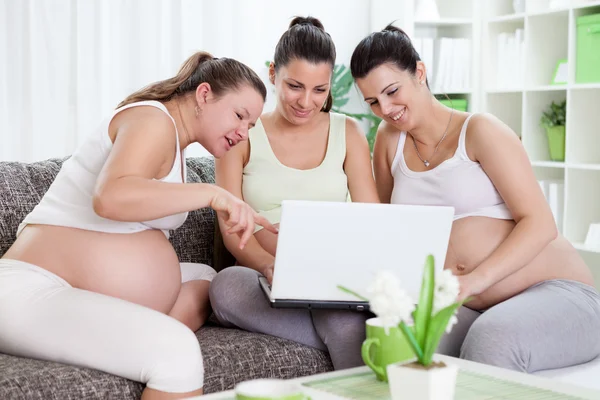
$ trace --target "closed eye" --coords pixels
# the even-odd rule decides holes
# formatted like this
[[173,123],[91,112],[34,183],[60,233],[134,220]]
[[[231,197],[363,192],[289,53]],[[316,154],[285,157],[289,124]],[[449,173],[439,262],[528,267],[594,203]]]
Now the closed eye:
[[288,86],[292,89],[299,89],[302,88],[298,85],[288,84]]
[[370,106],[372,107],[377,104],[379,103],[377,102],[379,101],[375,100],[374,101],[369,103]]
[[236,115],[239,120],[242,120],[243,119],[241,115],[242,114],[240,114],[236,112]]
[[398,90],[398,88],[396,88],[392,90],[387,93],[388,96],[391,96],[395,94]]

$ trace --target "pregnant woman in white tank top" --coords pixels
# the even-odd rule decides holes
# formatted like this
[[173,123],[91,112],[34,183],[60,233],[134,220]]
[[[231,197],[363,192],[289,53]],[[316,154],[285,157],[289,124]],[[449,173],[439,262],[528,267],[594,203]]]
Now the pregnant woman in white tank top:
[[[375,178],[381,201],[402,204],[437,205],[454,206],[456,214],[444,267],[459,277],[460,289],[459,299],[472,298],[460,312],[459,323],[440,345],[440,351],[473,360],[513,369],[531,372],[538,370],[564,367],[589,361],[600,354],[600,300],[589,269],[571,244],[558,233],[551,211],[538,185],[527,156],[516,134],[502,122],[490,115],[474,115],[449,109],[436,100],[429,89],[425,67],[404,31],[389,25],[383,31],[373,33],[361,41],[354,51],[351,62],[352,73],[365,99],[375,114],[383,119],[378,130],[374,153]],[[571,331],[562,330],[558,326],[570,326]],[[577,341],[569,336],[577,331]]]
[[129,96],[81,145],[64,165],[40,203],[25,219],[19,228],[17,240],[0,261],[0,353],[60,362],[96,369],[145,383],[142,399],[183,398],[202,393],[203,365],[199,344],[194,334],[208,316],[208,285],[216,271],[203,264],[181,263],[168,239],[169,231],[182,225],[189,211],[212,206],[227,227],[227,232],[241,236],[240,246],[244,246],[254,231],[255,221],[273,232],[277,230],[241,200],[215,185],[186,182],[185,148],[196,141],[218,158],[239,142],[247,139],[248,132],[261,114],[266,94],[266,87],[250,68],[232,59],[214,59],[210,54],[201,52],[189,57],[175,77],[151,85]]

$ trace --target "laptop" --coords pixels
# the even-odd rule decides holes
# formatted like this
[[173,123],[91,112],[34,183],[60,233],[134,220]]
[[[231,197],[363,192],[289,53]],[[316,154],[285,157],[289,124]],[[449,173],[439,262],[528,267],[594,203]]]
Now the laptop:
[[399,278],[401,285],[414,300],[418,301],[425,261],[429,254],[434,255],[436,271],[443,269],[454,215],[454,207],[337,202],[303,201],[283,201],[272,285],[263,277],[259,277],[259,284],[273,308],[317,308],[369,310],[369,303],[338,289],[339,284],[368,299],[367,287],[373,282],[377,270],[388,269]]

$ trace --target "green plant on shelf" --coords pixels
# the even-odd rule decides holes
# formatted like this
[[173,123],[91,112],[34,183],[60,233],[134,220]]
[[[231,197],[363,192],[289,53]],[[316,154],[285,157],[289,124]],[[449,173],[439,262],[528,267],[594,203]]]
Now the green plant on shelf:
[[549,160],[562,162],[565,158],[565,139],[566,109],[566,99],[556,104],[554,100],[542,113],[540,121],[541,126],[545,129],[548,141]]
[[[331,92],[333,99],[333,103],[331,111],[343,114],[360,121],[367,121],[368,125],[368,129],[366,136],[372,153],[377,129],[381,120],[380,118],[371,113],[353,113],[345,111],[344,108],[348,103],[350,99],[350,90],[352,89],[354,82],[349,68],[342,64],[335,64],[332,79]],[[271,61],[266,61],[266,66],[269,67]]]
[[542,116],[540,121],[541,125],[545,128],[550,128],[556,126],[565,126],[566,120],[566,100],[561,101],[563,102],[556,103],[553,100],[550,105],[542,112]]

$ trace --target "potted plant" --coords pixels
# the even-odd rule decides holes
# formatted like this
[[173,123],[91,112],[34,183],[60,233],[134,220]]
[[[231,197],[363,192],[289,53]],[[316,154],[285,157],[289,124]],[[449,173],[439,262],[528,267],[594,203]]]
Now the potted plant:
[[344,287],[338,288],[369,302],[371,311],[391,327],[398,327],[409,344],[415,356],[413,360],[387,365],[387,373],[392,399],[403,398],[418,400],[433,399],[441,400],[453,399],[458,369],[457,366],[434,361],[433,357],[443,333],[450,331],[457,320],[456,313],[462,302],[456,302],[459,291],[459,280],[447,269],[435,276],[434,256],[429,255],[426,260],[419,300],[416,304],[401,287],[394,274],[381,270],[368,290],[371,299],[367,299]]
[[548,140],[550,160],[555,161],[564,161],[565,157],[565,134],[566,112],[566,100],[559,103],[552,102],[545,111],[543,111],[540,123],[545,128]]

